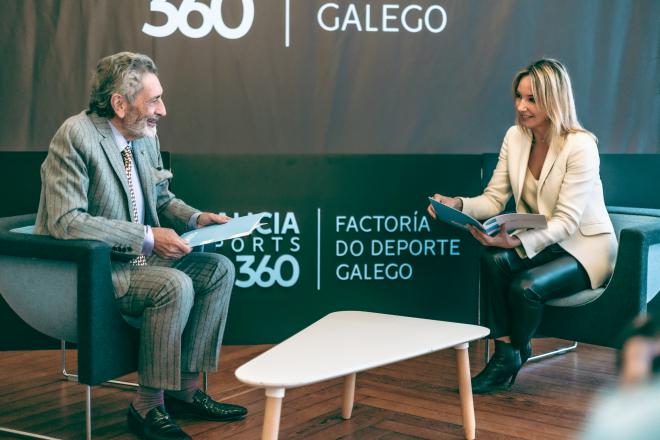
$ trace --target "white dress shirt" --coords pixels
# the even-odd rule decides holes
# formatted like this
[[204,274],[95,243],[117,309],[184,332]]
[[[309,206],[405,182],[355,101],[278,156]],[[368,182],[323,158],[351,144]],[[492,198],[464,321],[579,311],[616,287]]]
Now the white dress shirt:
[[[137,168],[135,165],[135,159],[133,159],[133,165],[131,168],[131,182],[135,198],[135,202],[137,210],[138,220],[139,223],[144,224],[145,211],[143,190],[141,185]],[[154,245],[154,238],[152,229],[149,225],[145,225],[145,239],[143,244],[142,253],[144,255],[149,255],[152,253]],[[124,136],[119,131],[112,123],[111,121],[108,121],[114,137],[115,141],[120,153],[128,146],[132,147],[131,142],[126,140]]]

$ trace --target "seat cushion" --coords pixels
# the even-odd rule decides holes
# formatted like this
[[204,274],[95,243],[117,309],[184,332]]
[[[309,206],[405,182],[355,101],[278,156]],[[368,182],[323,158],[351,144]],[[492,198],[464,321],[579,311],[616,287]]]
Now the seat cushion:
[[546,305],[557,307],[577,307],[585,305],[597,299],[604,291],[606,287],[602,287],[595,289],[587,289],[565,297],[553,299],[546,302]]

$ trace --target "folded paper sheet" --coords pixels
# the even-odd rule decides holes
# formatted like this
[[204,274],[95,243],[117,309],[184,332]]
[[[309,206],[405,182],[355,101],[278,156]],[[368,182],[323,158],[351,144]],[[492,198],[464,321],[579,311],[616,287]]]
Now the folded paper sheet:
[[250,234],[258,227],[264,224],[260,222],[266,213],[257,213],[235,218],[223,224],[214,224],[184,233],[181,237],[186,240],[193,247],[202,245],[245,236]]

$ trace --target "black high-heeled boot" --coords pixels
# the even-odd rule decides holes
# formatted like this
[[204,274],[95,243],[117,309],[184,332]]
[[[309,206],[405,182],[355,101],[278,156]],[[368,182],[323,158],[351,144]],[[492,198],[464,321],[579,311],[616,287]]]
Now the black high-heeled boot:
[[482,394],[490,392],[507,384],[511,386],[515,381],[517,374],[521,367],[520,351],[514,348],[511,344],[496,340],[495,343],[495,352],[484,369],[476,376],[471,380],[473,394]]
[[525,364],[525,363],[530,357],[532,353],[532,348],[531,341],[528,341],[520,350],[521,366]]

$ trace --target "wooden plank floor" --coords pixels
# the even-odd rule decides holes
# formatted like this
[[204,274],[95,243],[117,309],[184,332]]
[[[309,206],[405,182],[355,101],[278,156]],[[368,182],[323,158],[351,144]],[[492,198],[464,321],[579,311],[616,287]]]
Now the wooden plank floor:
[[[453,350],[447,350],[358,374],[355,405],[352,420],[343,421],[340,414],[342,381],[334,380],[287,391],[283,404],[280,439],[333,439],[459,439],[463,437]],[[474,396],[478,439],[575,439],[591,406],[594,395],[601,387],[615,384],[615,352],[609,349],[579,344],[577,351],[524,366],[513,389],[485,396]],[[46,435],[68,439],[84,439],[84,387],[62,379],[59,373],[59,351],[0,352],[0,426],[33,431]],[[227,424],[180,419],[180,425],[196,439],[254,440],[260,437],[264,407],[264,391],[240,383],[233,375],[236,368],[270,346],[223,346],[220,371],[209,375],[209,393],[216,398],[243,405],[249,409],[248,418]],[[113,386],[93,387],[93,404],[92,421],[94,438],[135,439],[127,430],[125,419],[126,409],[134,394],[134,390]],[[470,346],[472,375],[483,367],[483,342]],[[536,340],[535,350],[542,350],[563,342],[554,340]],[[70,365],[75,365],[75,352],[69,351]],[[124,380],[135,381],[135,375],[128,375]]]

